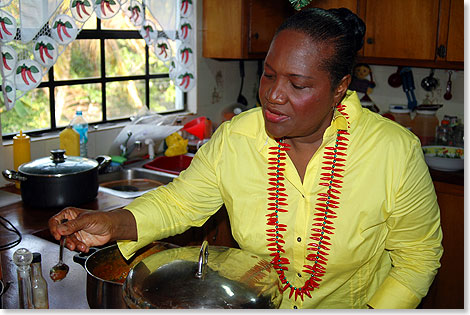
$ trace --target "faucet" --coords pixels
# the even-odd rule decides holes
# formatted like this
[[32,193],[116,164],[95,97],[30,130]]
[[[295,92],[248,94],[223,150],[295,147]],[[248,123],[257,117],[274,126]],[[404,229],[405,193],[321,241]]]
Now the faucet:
[[128,147],[128,143],[132,135],[132,133],[130,130],[127,134],[127,138],[124,142],[124,143],[120,145],[120,156],[127,158],[128,158],[133,151],[137,148],[138,151],[140,151],[142,147],[142,142],[138,140],[133,143],[130,147]]

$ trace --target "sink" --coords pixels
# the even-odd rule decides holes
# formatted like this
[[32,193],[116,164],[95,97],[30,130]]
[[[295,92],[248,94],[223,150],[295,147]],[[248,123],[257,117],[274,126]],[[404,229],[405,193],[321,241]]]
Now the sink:
[[170,174],[163,172],[137,167],[132,167],[134,168],[125,169],[118,171],[99,175],[99,190],[102,192],[111,194],[123,198],[135,198],[161,185],[165,185],[173,180],[177,175]]

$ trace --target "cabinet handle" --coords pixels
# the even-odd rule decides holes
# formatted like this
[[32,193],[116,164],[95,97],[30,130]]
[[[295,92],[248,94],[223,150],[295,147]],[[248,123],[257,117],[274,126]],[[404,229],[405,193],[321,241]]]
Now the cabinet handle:
[[254,39],[258,40],[259,36],[258,32],[257,34],[256,32],[253,36]]
[[374,43],[374,39],[370,37],[368,39],[367,37],[367,41],[366,39],[367,44],[373,44]]
[[446,47],[444,45],[440,45],[437,49],[437,53],[438,57],[443,58],[447,57],[446,56]]

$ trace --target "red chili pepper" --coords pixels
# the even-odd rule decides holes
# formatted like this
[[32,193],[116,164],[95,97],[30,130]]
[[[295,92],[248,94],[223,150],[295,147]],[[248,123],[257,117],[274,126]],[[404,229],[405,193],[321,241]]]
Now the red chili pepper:
[[12,33],[8,31],[8,29],[6,27],[4,20],[2,20],[1,23],[0,23],[3,30],[7,35],[12,35]]
[[147,38],[147,36],[150,40],[150,27],[146,27],[145,30],[146,30],[146,34],[145,38]]
[[27,85],[29,85],[29,83],[26,77],[26,71],[25,67],[22,67],[21,70],[21,76],[23,80],[26,84]]
[[63,40],[61,32],[61,29],[63,25],[61,23],[57,23],[57,33],[60,40],[60,41],[64,41]]
[[81,20],[83,18],[80,11],[80,2],[77,2],[76,5],[76,9],[77,13]]
[[134,21],[137,21],[138,20],[140,16],[139,12],[138,7],[135,7],[133,11],[135,12],[135,17]]
[[185,77],[187,78],[185,88],[187,89],[190,83],[190,79],[189,75]]
[[5,55],[2,55],[3,65],[5,69],[10,70],[11,70],[11,67],[8,66],[7,61]]
[[37,82],[34,78],[32,74],[30,69],[28,69],[25,71],[27,75],[32,82],[37,83]]
[[0,33],[0,39],[3,39],[3,36],[1,32]]
[[40,57],[43,62],[44,63],[45,63],[44,54],[44,46],[40,45],[39,48]]
[[115,13],[114,12],[111,7],[109,2],[106,2],[106,5],[108,9],[111,13]]
[[104,7],[105,2],[106,1],[102,0],[100,4],[101,11],[103,16],[107,16],[106,15]]
[[49,59],[53,59],[52,54],[51,56],[48,49],[45,45],[44,47],[44,52]]
[[82,12],[86,14],[87,16],[91,15],[86,11],[86,5],[85,7],[84,3],[79,3],[81,6]]
[[183,86],[187,78],[186,76],[183,76],[182,80],[179,85],[182,86]]
[[71,38],[70,34],[68,33],[67,28],[64,24],[62,29],[64,33],[67,37]]

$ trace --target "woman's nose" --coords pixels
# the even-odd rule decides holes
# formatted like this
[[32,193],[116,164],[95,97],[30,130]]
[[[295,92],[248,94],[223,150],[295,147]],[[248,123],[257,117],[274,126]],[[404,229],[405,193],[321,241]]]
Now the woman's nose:
[[280,80],[276,80],[267,91],[265,96],[268,101],[268,102],[276,104],[283,104],[287,101],[287,96],[284,89],[284,85]]

